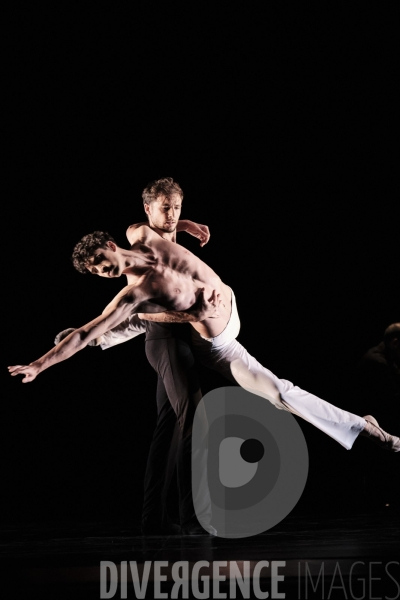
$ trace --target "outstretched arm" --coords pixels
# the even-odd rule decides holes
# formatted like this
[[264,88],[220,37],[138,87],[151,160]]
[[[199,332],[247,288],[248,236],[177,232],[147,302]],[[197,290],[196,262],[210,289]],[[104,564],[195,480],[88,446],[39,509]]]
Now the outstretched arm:
[[43,356],[28,365],[18,365],[7,367],[12,376],[20,374],[24,376],[23,383],[32,382],[38,374],[57,363],[69,358],[74,354],[87,346],[89,342],[99,337],[107,331],[115,327],[122,321],[130,316],[141,303],[135,296],[131,286],[126,286],[116,297],[113,302],[109,305],[104,313],[85,325],[75,330]]
[[[120,344],[134,338],[141,334],[145,333],[146,329],[145,323],[137,314],[133,314],[115,327],[87,344],[87,346],[100,346],[102,350],[107,349]],[[68,328],[57,334],[53,343],[56,345],[68,336],[67,335],[76,330],[76,328]]]
[[[210,234],[208,226],[199,224],[189,220],[179,220],[176,229],[177,232],[184,231],[197,238],[200,240],[200,246],[202,247],[208,242],[210,238]],[[127,230],[126,233],[128,240],[131,244],[136,240],[135,231],[139,228],[144,225],[148,226],[150,224],[147,222],[142,222],[140,223],[131,225]]]
[[210,238],[210,234],[208,226],[199,224],[189,220],[179,220],[177,227],[177,232],[184,231],[197,238],[200,240],[200,246],[202,247],[208,242]]

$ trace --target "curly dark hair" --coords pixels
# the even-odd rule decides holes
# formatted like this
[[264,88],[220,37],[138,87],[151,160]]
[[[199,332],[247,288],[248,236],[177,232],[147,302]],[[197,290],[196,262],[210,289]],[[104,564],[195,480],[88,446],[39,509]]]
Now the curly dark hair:
[[81,273],[85,274],[89,272],[87,268],[88,261],[97,249],[106,246],[107,240],[116,243],[113,237],[106,232],[96,231],[86,235],[75,245],[71,259],[75,268]]
[[174,193],[178,193],[183,201],[183,192],[179,184],[170,177],[166,177],[150,182],[144,189],[142,193],[143,203],[145,204],[149,204],[155,200],[161,194],[168,196]]

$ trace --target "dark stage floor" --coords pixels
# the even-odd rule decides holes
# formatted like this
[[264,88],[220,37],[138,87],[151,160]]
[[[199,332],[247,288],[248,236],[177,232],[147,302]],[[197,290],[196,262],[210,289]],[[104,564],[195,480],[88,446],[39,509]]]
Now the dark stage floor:
[[[195,598],[267,597],[272,598],[400,598],[400,516],[388,507],[369,513],[345,515],[287,517],[284,521],[263,534],[247,538],[232,539],[204,536],[141,536],[138,527],[127,522],[39,523],[3,525],[1,530],[2,598],[101,598],[100,581],[100,561],[110,561],[107,573],[112,572],[118,583],[113,594],[109,578],[103,597],[124,598],[184,597]],[[184,570],[173,572],[173,565],[178,561],[185,561],[190,574],[198,561],[209,561],[202,568],[198,577],[210,575],[209,592],[200,581],[198,590],[189,583],[187,595],[181,595],[185,587],[180,587],[177,595],[171,595],[177,577],[184,579]],[[137,567],[141,582],[145,561],[152,561],[145,595],[136,592],[129,569],[129,560]],[[228,578],[234,579],[235,568],[248,568],[250,573],[249,595],[242,594],[238,583],[230,587]],[[154,587],[154,561],[166,561],[167,565],[161,565],[162,581],[159,594]],[[217,569],[221,578],[218,588],[213,588],[213,567],[217,567],[216,561],[225,561]],[[261,568],[260,561],[270,561],[259,572],[259,589],[254,586],[253,570]],[[126,583],[122,583],[124,570],[124,561],[128,561]],[[279,577],[274,585],[272,575],[274,570]]]

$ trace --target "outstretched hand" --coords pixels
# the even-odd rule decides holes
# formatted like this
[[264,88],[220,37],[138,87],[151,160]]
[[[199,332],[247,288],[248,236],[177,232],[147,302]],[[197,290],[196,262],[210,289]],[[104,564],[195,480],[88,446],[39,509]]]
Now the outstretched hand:
[[195,223],[196,222],[189,221],[188,226],[186,230],[189,234],[199,239],[200,241],[200,246],[202,247],[208,242],[210,238],[210,234],[208,226]]
[[[40,372],[40,368],[34,362],[29,365],[21,365],[9,366],[8,370],[12,376],[23,375],[22,383],[28,383],[34,380]],[[57,345],[71,333],[76,330],[74,328],[69,328],[64,330],[57,334],[54,340],[54,344]]]
[[11,376],[20,375],[24,375],[22,382],[27,383],[33,381],[39,373],[39,368],[33,364],[29,365],[17,365],[8,367],[8,371],[10,372]]

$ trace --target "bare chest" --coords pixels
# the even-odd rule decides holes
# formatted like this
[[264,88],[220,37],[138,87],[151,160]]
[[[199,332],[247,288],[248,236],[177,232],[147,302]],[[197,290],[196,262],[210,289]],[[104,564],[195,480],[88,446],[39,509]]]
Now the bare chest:
[[143,294],[147,299],[145,303],[148,306],[158,306],[165,310],[175,310],[177,311],[186,310],[195,304],[200,284],[193,279],[191,275],[175,271],[173,268],[162,265],[157,265],[149,270],[140,287]]

